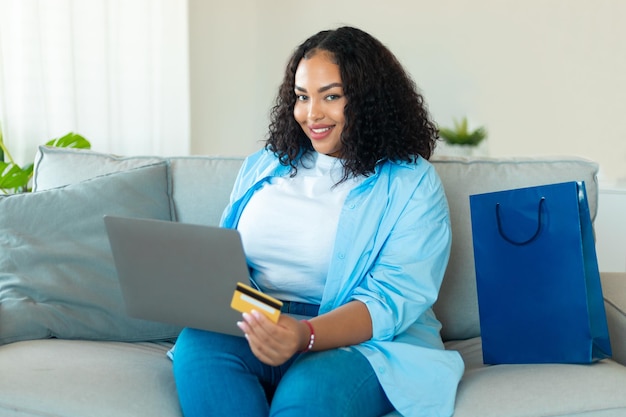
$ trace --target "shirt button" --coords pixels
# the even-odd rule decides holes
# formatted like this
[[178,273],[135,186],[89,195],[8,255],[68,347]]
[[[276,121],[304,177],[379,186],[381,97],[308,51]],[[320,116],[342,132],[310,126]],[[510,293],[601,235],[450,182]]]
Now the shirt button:
[[385,372],[385,368],[381,366],[381,367],[378,368],[378,370],[380,374],[384,374]]
[[339,259],[343,259],[345,258],[345,254],[343,253],[339,253],[338,256]]

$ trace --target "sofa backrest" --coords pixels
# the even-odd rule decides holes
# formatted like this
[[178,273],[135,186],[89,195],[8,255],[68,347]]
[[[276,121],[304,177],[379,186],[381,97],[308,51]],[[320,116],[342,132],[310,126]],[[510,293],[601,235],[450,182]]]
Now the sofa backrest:
[[[443,340],[456,340],[480,336],[469,204],[469,196],[473,194],[568,181],[585,181],[589,198],[591,215],[595,218],[597,207],[597,164],[586,159],[570,158],[528,158],[492,159],[438,158],[431,160],[443,182],[449,204],[453,234],[452,252],[438,301],[435,306],[435,311],[443,326],[442,333]],[[223,207],[227,204],[232,184],[243,160],[236,158],[192,158],[172,158],[173,193],[178,220],[193,223],[216,224],[219,220]]]
[[[466,339],[480,335],[469,204],[469,195],[537,185],[571,181],[585,181],[592,219],[596,216],[598,193],[597,178],[598,164],[584,159],[572,157],[490,159],[486,158],[440,158],[431,160],[443,182],[450,209],[453,238],[451,255],[439,298],[434,308],[438,318],[442,323],[442,337],[446,340]],[[177,220],[185,223],[217,225],[222,211],[228,202],[231,189],[243,159],[205,156],[169,158],[170,166],[171,189]],[[34,179],[37,190],[60,186],[100,175],[153,163],[158,157],[131,157],[121,158],[95,152],[48,148],[43,147],[36,158]]]
[[459,158],[436,158],[432,161],[443,182],[449,204],[453,235],[451,255],[442,286],[439,299],[434,308],[436,315],[443,325],[442,336],[444,340],[466,339],[480,335],[470,215],[469,195],[538,185],[572,181],[585,181],[592,219],[596,217],[598,194],[597,176],[598,164],[584,159],[570,157],[552,158],[469,159]]
[[177,221],[194,224],[218,225],[222,213],[228,202],[232,188],[239,170],[243,162],[243,158],[231,158],[203,156],[201,157],[178,157],[170,158],[172,177],[172,193]]

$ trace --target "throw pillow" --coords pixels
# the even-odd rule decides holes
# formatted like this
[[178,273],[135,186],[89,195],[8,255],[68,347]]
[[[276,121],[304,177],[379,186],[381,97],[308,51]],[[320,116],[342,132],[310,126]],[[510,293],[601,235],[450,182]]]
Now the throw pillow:
[[169,173],[166,161],[139,168],[99,177],[65,187],[36,192],[0,197],[0,345],[21,340],[51,338],[129,341],[163,340],[175,337],[180,330],[174,326],[129,318],[126,313],[103,220],[105,214],[168,220],[172,218]]
[[32,187],[34,191],[41,191],[83,181],[98,176],[123,171],[164,161],[163,158],[151,156],[120,157],[89,150],[40,146],[35,158]]

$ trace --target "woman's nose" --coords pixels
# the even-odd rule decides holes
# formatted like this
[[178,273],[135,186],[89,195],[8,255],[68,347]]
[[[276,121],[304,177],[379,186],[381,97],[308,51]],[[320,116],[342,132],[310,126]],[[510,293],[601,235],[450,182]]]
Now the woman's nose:
[[308,118],[311,120],[320,120],[324,117],[323,114],[320,104],[316,103],[312,100],[309,104],[308,114]]

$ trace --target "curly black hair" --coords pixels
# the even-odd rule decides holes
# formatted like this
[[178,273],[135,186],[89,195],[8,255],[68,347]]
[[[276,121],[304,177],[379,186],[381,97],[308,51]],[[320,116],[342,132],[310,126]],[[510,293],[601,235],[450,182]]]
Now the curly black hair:
[[368,175],[374,172],[376,164],[382,161],[414,161],[418,154],[428,160],[434,150],[438,135],[437,128],[430,118],[423,96],[419,93],[415,84],[394,55],[378,40],[362,30],[351,27],[341,27],[335,30],[322,31],[309,38],[295,50],[288,63],[274,106],[271,111],[269,130],[265,147],[275,153],[283,165],[290,165],[295,173],[297,164],[303,154],[313,149],[312,144],[294,117],[293,113],[296,100],[294,89],[296,71],[301,60],[310,58],[318,52],[326,51],[338,66],[347,103],[344,110],[345,125],[341,135],[341,156],[344,167],[344,180],[351,176]]

